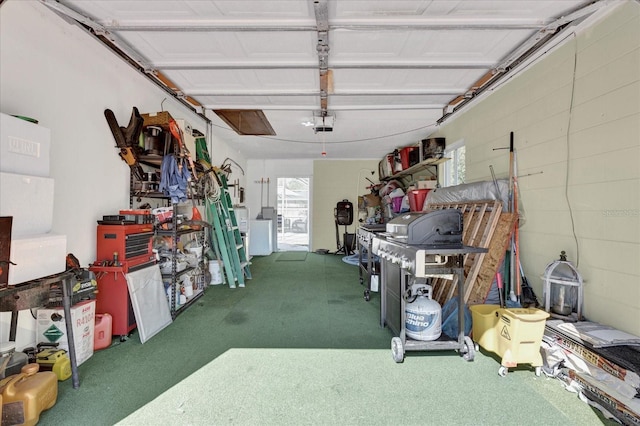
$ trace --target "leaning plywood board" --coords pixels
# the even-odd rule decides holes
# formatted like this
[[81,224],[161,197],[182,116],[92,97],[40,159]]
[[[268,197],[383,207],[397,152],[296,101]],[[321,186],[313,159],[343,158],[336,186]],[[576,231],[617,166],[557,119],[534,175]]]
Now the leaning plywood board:
[[[436,210],[458,208],[463,214],[463,244],[474,247],[489,248],[491,244],[492,238],[501,216],[502,208],[502,202],[493,200],[480,200],[467,202],[430,204],[426,208]],[[469,253],[464,255],[464,270],[465,274],[464,297],[465,304],[473,289],[485,257],[485,253]],[[452,280],[437,278],[433,280],[434,298],[443,305],[457,293],[457,276]]]
[[502,213],[495,229],[488,248],[489,251],[485,254],[483,261],[474,283],[466,300],[466,304],[483,304],[490,290],[496,274],[503,260],[511,238],[514,228],[516,215],[513,213]]

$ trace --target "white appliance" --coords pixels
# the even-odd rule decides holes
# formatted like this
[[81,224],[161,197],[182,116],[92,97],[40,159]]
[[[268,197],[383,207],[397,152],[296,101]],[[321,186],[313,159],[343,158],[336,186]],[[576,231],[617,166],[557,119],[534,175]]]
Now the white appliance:
[[272,234],[273,226],[271,220],[259,219],[250,220],[250,228],[249,233],[251,237],[249,241],[249,256],[263,256],[271,254],[273,251],[273,232]]
[[272,222],[272,251],[277,251],[278,222],[278,217],[276,209],[273,207],[261,207],[261,219],[270,219]]

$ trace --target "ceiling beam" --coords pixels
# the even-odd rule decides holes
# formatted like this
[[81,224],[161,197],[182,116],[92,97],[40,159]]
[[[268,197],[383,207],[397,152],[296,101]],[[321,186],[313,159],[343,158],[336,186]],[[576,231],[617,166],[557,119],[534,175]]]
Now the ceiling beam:
[[[279,91],[260,90],[248,91],[240,91],[236,90],[232,91],[219,90],[213,89],[209,90],[205,89],[184,89],[180,92],[189,96],[249,96],[253,97],[257,96],[280,97],[303,96],[321,96],[322,92],[318,90]],[[370,90],[364,91],[348,90],[333,92],[330,95],[338,97],[345,96],[415,96],[438,95],[456,95],[465,90],[467,90],[458,86],[457,88],[437,89],[432,89],[422,90],[418,89],[396,90]]]
[[326,116],[328,112],[328,102],[329,86],[333,84],[329,81],[331,77],[328,67],[329,49],[329,33],[328,10],[327,0],[312,0],[315,14],[317,30],[317,42],[316,49],[318,57],[319,68],[320,92],[320,113],[322,117]]
[[[275,70],[282,69],[318,69],[317,63],[294,63],[286,64],[252,63],[244,64],[236,63],[232,64],[208,63],[194,63],[190,64],[168,63],[157,62],[151,65],[160,70],[267,70],[271,69]],[[467,63],[453,62],[409,63],[377,63],[332,63],[331,69],[416,69],[420,70],[427,69],[488,69],[496,65],[492,62],[471,62]]]
[[[349,105],[333,106],[331,111],[369,111],[414,110],[432,110],[438,112],[440,117],[445,104],[441,103],[437,104],[406,104],[390,105],[386,104],[382,106],[369,104],[367,105]],[[259,109],[263,111],[303,111],[307,113],[317,107],[309,104],[303,105],[288,105],[258,104],[253,103],[247,104],[206,103],[206,99],[202,106],[208,110],[233,109],[237,110],[244,109]]]
[[[543,28],[550,22],[542,22],[538,19],[508,18],[499,19],[478,17],[466,18],[449,18],[441,16],[436,18],[394,19],[387,18],[383,20],[369,18],[361,20],[335,20],[331,25],[327,25],[327,31],[340,30],[361,30],[365,31],[378,30],[384,31],[389,30],[395,31],[400,30],[434,30],[520,30],[525,29],[534,30]],[[182,21],[178,20],[169,22],[151,19],[146,23],[128,24],[124,21],[119,21],[115,24],[102,24],[104,28],[111,31],[134,32],[140,31],[149,32],[264,32],[272,31],[285,32],[310,32],[317,31],[317,25],[294,23],[283,25],[281,21],[276,24],[259,20],[245,20],[240,23],[236,21],[232,24],[209,19]],[[326,0],[316,0],[320,3],[324,3]],[[312,0],[315,8],[316,8],[316,1]],[[321,9],[325,7],[319,5]]]

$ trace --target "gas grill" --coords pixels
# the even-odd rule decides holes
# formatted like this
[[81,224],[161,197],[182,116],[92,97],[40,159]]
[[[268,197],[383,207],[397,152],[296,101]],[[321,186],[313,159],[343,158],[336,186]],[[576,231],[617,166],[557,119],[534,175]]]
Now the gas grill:
[[[361,285],[365,285],[364,298],[366,301],[370,301],[370,293],[372,290],[372,281],[377,279],[379,284],[379,262],[374,259],[371,248],[376,234],[385,231],[387,225],[381,224],[371,224],[367,225],[362,225],[357,229],[358,249],[359,279]],[[366,260],[363,258],[366,252]],[[377,285],[374,291],[377,291]]]
[[371,245],[373,253],[381,258],[381,326],[387,326],[398,336],[392,339],[392,351],[395,362],[402,362],[406,350],[436,350],[455,349],[469,361],[473,360],[475,353],[475,345],[469,337],[464,335],[464,299],[459,297],[458,315],[459,333],[457,340],[450,340],[444,336],[434,341],[420,341],[407,339],[405,331],[405,294],[413,283],[424,283],[434,277],[443,277],[449,279],[457,279],[458,295],[464,294],[464,254],[486,252],[486,249],[463,245],[463,224],[462,213],[456,209],[445,209],[408,213],[400,215],[387,223],[386,232],[376,234]]

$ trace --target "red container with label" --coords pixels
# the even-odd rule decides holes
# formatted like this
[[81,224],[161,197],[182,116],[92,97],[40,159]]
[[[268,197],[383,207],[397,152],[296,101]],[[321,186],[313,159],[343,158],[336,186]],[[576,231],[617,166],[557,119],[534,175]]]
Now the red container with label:
[[410,211],[422,211],[423,209],[424,202],[428,193],[431,189],[417,189],[408,191],[408,195],[410,208]]
[[112,342],[112,316],[107,313],[102,314],[96,314],[95,317],[94,340],[94,350],[98,350],[106,348],[110,346]]

